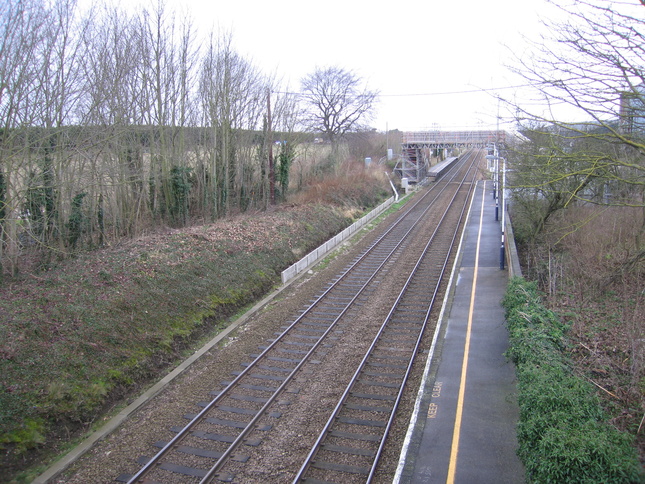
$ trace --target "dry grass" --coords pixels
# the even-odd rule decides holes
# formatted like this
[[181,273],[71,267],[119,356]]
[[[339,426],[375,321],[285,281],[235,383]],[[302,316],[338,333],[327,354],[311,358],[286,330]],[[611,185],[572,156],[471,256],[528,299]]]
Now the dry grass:
[[333,174],[310,181],[302,191],[291,197],[290,201],[296,204],[304,204],[319,203],[332,205],[344,208],[349,216],[354,216],[369,207],[373,206],[380,200],[388,196],[390,189],[386,174],[378,168],[366,168],[363,163],[356,162],[352,163],[346,163],[337,168]]

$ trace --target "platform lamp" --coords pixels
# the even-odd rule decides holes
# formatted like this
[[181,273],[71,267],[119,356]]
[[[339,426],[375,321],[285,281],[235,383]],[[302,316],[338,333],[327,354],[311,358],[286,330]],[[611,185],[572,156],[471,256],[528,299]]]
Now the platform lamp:
[[502,195],[502,209],[501,232],[501,237],[500,260],[500,270],[504,270],[505,266],[505,225],[506,219],[505,215],[506,199],[506,160],[504,157],[500,157],[503,163],[502,172],[502,183],[501,187]]
[[486,155],[487,159],[495,160],[495,184],[499,178],[499,160],[502,160],[502,179],[501,186],[496,189],[495,198],[496,203],[495,212],[495,220],[499,221],[499,193],[502,192],[502,204],[501,227],[500,267],[500,270],[504,270],[505,266],[505,198],[506,176],[506,158],[495,155]]
[[493,197],[495,201],[495,221],[499,221],[499,195],[498,197],[499,192],[498,188],[499,172],[498,162],[499,158],[497,155],[486,155],[486,160],[494,160],[494,166],[493,189]]

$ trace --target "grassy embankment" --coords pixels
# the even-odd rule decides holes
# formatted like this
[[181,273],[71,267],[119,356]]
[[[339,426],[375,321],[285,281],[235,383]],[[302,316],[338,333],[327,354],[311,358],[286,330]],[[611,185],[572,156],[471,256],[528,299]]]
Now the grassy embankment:
[[[368,207],[373,207],[390,195],[385,180],[363,175],[325,182],[314,187],[296,206],[282,207],[267,213],[243,215],[204,226],[193,227],[119,243],[112,247],[76,255],[43,272],[28,274],[6,282],[0,289],[0,438],[2,476],[0,482],[10,482],[12,477],[34,466],[43,456],[60,450],[107,411],[170,368],[200,337],[211,336],[228,324],[228,317],[265,294],[280,281],[280,272],[309,251],[346,227]],[[27,482],[30,474],[28,470],[15,482]]]

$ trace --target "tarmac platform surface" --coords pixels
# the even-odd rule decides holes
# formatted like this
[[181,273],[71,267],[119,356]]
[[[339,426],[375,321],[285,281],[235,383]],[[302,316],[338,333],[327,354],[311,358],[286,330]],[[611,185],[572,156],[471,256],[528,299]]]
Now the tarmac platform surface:
[[508,262],[504,260],[504,270],[501,269],[501,223],[497,221],[492,182],[478,182],[460,246],[460,251],[428,360],[424,380],[419,391],[415,414],[412,419],[394,482],[399,483],[497,484],[525,482],[524,469],[516,453],[517,446],[516,427],[519,410],[516,399],[516,385],[514,367],[504,356],[508,341],[503,309],[500,304],[508,282]]

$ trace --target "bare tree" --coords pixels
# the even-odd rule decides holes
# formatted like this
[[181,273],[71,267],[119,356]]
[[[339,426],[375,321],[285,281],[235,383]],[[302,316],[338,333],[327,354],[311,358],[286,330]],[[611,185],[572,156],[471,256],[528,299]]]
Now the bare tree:
[[14,1],[4,2],[0,7],[0,124],[0,216],[0,274],[3,262],[8,264],[10,274],[15,273],[19,251],[18,230],[25,174],[29,171],[29,127],[35,125],[39,120],[40,107],[36,101],[39,95],[39,87],[38,83],[43,66],[40,47],[44,38],[47,21],[47,10],[41,1]]
[[[233,49],[231,38],[224,35],[201,52],[197,45],[195,32],[189,18],[178,20],[163,1],[134,13],[102,4],[79,16],[75,0],[8,0],[0,3],[0,271],[15,272],[22,244],[36,240],[50,254],[135,234],[159,220],[179,225],[187,224],[189,214],[205,219],[219,217],[235,210],[265,206],[269,198],[267,149],[274,135],[262,129],[267,120],[267,95],[274,83]],[[273,124],[282,131],[293,130],[293,99],[273,94]],[[281,192],[286,192],[291,151],[281,152]]]
[[338,142],[346,133],[364,128],[364,123],[368,121],[373,113],[378,93],[363,87],[363,80],[352,72],[338,67],[327,67],[318,69],[301,80],[303,99],[306,106],[305,124],[307,128],[322,132],[331,143],[332,147],[336,147]]
[[[510,178],[517,210],[522,210],[531,222],[529,233],[535,236],[553,214],[574,204],[593,204],[601,206],[628,206],[645,208],[645,68],[645,24],[643,6],[637,2],[597,2],[593,0],[581,0],[563,7],[565,21],[547,23],[553,38],[542,38],[534,43],[532,55],[518,57],[516,71],[537,89],[539,96],[531,109],[509,102],[517,115],[519,126],[524,138],[513,158],[513,172]],[[644,224],[635,243],[637,250],[633,260],[645,258],[641,242],[645,229]]]
[[[78,161],[70,146],[78,146],[80,132],[69,128],[77,121],[74,116],[80,101],[81,83],[81,73],[79,60],[83,54],[82,31],[86,24],[76,17],[76,0],[59,0],[51,5],[39,47],[39,73],[37,81],[38,88],[34,102],[38,110],[38,116],[34,123],[44,129],[37,142],[38,168],[42,184],[38,188],[42,196],[40,209],[29,211],[32,220],[42,216],[41,242],[47,244],[57,243],[61,250],[69,238],[69,211],[73,198],[86,191],[80,182],[83,178]],[[31,207],[36,209],[30,192],[27,197]],[[78,240],[80,234],[75,233],[72,237]],[[81,206],[77,207],[77,215],[80,214]],[[82,226],[77,224],[73,231]]]
[[102,202],[103,223],[118,231],[111,235],[133,235],[137,233],[137,227],[146,215],[146,195],[142,137],[150,102],[141,68],[143,55],[139,25],[136,18],[116,9],[106,7],[102,12],[96,12],[96,17],[83,36],[87,51],[82,62],[85,83],[83,105],[83,124],[91,130],[94,137],[94,146],[86,150],[85,155],[92,160],[91,183],[95,190],[94,200]]
[[210,134],[205,154],[207,158],[200,169],[201,173],[200,179],[204,181],[203,195],[211,207],[211,216],[216,217],[227,214],[235,206],[243,208],[249,193],[257,182],[256,178],[261,169],[262,158],[248,136],[251,131],[258,129],[265,113],[266,105],[267,80],[256,68],[233,49],[230,35],[224,35],[218,39],[212,36],[201,66],[200,83],[200,96],[204,119],[204,125],[209,127]]
[[272,117],[273,130],[279,141],[279,146],[274,158],[275,162],[274,175],[277,186],[279,199],[285,200],[290,186],[290,176],[291,166],[298,156],[298,150],[301,149],[304,134],[297,129],[301,122],[301,114],[297,97],[290,93],[289,88],[281,89],[275,86],[277,96],[273,105]]
[[160,0],[153,10],[144,10],[140,17],[142,63],[141,72],[147,96],[147,108],[145,112],[145,123],[152,128],[151,139],[151,153],[153,162],[151,184],[156,207],[162,215],[167,215],[174,224],[186,225],[188,212],[188,197],[191,186],[189,176],[192,168],[187,165],[185,140],[186,128],[190,125],[191,98],[196,60],[194,31],[190,19],[186,18],[177,23],[173,12],[169,12],[164,2]]

